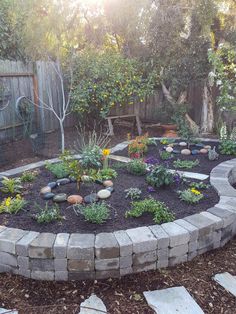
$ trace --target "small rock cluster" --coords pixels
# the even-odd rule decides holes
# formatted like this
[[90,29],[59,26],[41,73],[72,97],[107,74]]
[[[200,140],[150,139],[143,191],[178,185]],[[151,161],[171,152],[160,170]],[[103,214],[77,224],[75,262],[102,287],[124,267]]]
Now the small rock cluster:
[[[92,193],[88,195],[83,198],[82,196],[78,195],[71,195],[69,196],[65,193],[53,193],[53,191],[52,190],[61,185],[65,185],[76,181],[67,178],[63,178],[58,180],[54,182],[49,182],[46,187],[41,188],[40,193],[42,196],[44,200],[48,200],[52,199],[53,201],[57,203],[61,203],[66,201],[71,204],[80,204],[84,202],[84,203],[89,204],[95,202],[96,202],[100,199],[107,199],[112,195],[110,194],[114,191],[113,182],[110,180],[101,181],[97,180],[96,183],[97,183],[104,186],[104,188],[99,191],[97,192],[99,193]],[[88,176],[88,180],[83,180],[84,183],[89,182],[90,182],[90,178]]]
[[167,152],[177,154],[181,154],[187,156],[192,155],[203,154],[207,154],[210,149],[211,151],[211,147],[210,145],[198,144],[194,145],[198,148],[196,149],[192,149],[191,151],[188,147],[187,149],[187,143],[185,142],[181,142],[175,145],[176,146],[178,145],[180,148],[180,150],[176,149],[174,149],[174,144],[169,144],[165,149]]

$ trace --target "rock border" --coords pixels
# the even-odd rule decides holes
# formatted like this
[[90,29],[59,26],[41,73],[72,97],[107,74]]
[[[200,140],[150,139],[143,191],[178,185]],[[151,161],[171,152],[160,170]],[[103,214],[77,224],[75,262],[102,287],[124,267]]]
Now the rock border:
[[[211,171],[210,178],[211,183],[221,197],[219,203],[206,211],[167,223],[124,230],[107,233],[92,234],[66,233],[55,234],[51,233],[41,233],[0,226],[0,272],[7,272],[38,280],[53,280],[57,281],[102,279],[113,277],[120,277],[124,275],[163,268],[191,260],[195,257],[208,251],[224,246],[236,233],[236,190],[230,185],[236,182],[236,158],[221,163]],[[120,144],[113,148],[112,152],[125,148],[126,142]],[[16,174],[16,169],[7,172],[12,174]],[[26,171],[25,167],[20,167],[21,171]]]

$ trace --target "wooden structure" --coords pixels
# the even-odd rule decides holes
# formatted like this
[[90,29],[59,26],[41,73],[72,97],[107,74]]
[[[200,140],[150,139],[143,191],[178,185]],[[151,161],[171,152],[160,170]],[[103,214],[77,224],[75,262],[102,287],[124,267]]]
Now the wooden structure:
[[105,119],[108,121],[109,133],[109,135],[112,136],[114,135],[114,131],[112,119],[114,122],[114,120],[119,119],[134,118],[134,124],[136,124],[138,133],[140,136],[142,133],[141,123],[139,115],[136,113],[132,114],[122,115],[113,116],[109,116]]

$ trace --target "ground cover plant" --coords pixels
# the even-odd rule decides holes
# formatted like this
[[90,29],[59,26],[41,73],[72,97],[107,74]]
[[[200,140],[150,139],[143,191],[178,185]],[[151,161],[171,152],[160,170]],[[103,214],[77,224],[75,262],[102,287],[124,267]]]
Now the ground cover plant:
[[151,172],[151,173],[147,175],[146,179],[147,181],[151,186],[159,188],[159,187],[166,186],[170,185],[173,181],[173,174],[168,171],[164,166],[156,166]]
[[77,214],[79,213],[83,215],[86,221],[87,221],[94,224],[103,224],[109,217],[110,211],[108,206],[105,202],[97,203],[94,202],[90,204],[85,206],[77,206],[76,210],[75,208]]
[[16,214],[27,205],[27,201],[25,201],[19,194],[14,197],[8,197],[1,202],[0,205],[0,213],[3,213]]
[[58,205],[56,204],[54,204],[51,206],[48,205],[48,202],[46,202],[46,204],[44,208],[41,208],[39,205],[35,204],[35,206],[38,210],[39,212],[32,217],[39,223],[50,223],[54,221],[60,220],[63,218],[60,214],[60,210]]
[[190,188],[192,189],[187,189],[182,191],[178,191],[179,197],[181,200],[186,202],[190,204],[194,204],[198,203],[202,200],[204,196],[201,192],[194,188]]
[[133,202],[133,200],[137,200],[140,199],[142,192],[140,189],[136,188],[128,188],[130,189],[126,189],[124,192],[126,193],[125,198],[130,198]]
[[200,163],[198,159],[194,160],[195,161],[189,160],[182,160],[178,159],[173,162],[174,168],[179,169],[191,169],[199,165],[199,163]]
[[22,187],[20,178],[10,178],[4,177],[2,181],[2,185],[1,190],[3,193],[13,195],[22,193],[21,192],[23,187]]
[[145,175],[145,174],[147,171],[146,166],[146,162],[145,164],[142,160],[138,159],[133,159],[135,160],[131,160],[127,165],[127,168],[128,172],[134,175],[141,176]]

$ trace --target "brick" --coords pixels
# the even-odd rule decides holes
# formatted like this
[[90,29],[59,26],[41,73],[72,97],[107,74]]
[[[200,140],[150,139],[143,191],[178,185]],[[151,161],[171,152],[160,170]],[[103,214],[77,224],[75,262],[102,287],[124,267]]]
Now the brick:
[[84,272],[68,272],[68,280],[91,280],[95,279],[95,271],[88,271]]
[[68,281],[68,272],[66,271],[55,271],[55,281]]
[[133,271],[132,267],[127,267],[129,268],[121,268],[120,271],[120,276],[123,276],[128,275],[133,273]]
[[155,249],[154,251],[141,253],[137,253],[133,255],[133,265],[137,265],[153,262],[157,260],[157,252]]
[[175,220],[175,223],[179,225],[188,231],[190,235],[190,241],[196,241],[198,238],[199,233],[198,228],[187,221],[183,219],[177,219],[179,220]]
[[168,259],[166,260],[158,260],[157,265],[157,269],[166,268],[168,267],[169,263]]
[[90,271],[94,271],[95,265],[94,260],[68,260],[68,270],[71,271],[83,272]]
[[48,259],[53,258],[53,246],[56,236],[55,234],[49,233],[40,233],[29,245],[29,257],[35,258]]
[[16,244],[16,251],[17,255],[21,256],[25,256],[25,257],[29,255],[28,250],[29,245],[39,234],[38,232],[30,231],[21,238]]
[[31,278],[31,271],[27,269],[23,268],[19,268],[18,270],[18,274],[21,276],[28,278]]
[[0,262],[0,273],[14,273],[14,267],[4,264],[1,264]]
[[227,227],[229,225],[234,221],[236,221],[236,211],[235,213],[226,209],[215,206],[207,210],[209,212],[216,216],[220,217],[223,221],[223,228]]
[[222,228],[224,224],[224,221],[222,219],[215,215],[209,212],[205,211],[203,212],[201,212],[200,215],[202,215],[210,219],[215,222],[215,230],[218,230]]
[[166,249],[157,250],[157,255],[158,261],[161,261],[168,260],[169,254],[169,250],[168,248]]
[[17,267],[17,259],[15,255],[10,254],[6,252],[0,252],[0,260],[1,264],[5,264],[10,266]]
[[119,245],[120,249],[120,256],[125,256],[132,255],[133,245],[132,247],[132,242],[129,237],[127,233],[125,231],[121,230],[122,231],[118,231],[114,232],[114,234]]
[[206,235],[205,236],[200,238],[198,242],[198,250],[202,249],[209,246],[209,245],[213,244],[214,240],[214,233],[212,233],[214,232],[210,233]]
[[188,261],[190,261],[194,259],[198,254],[197,255],[197,251],[194,251],[188,254]]
[[32,258],[30,260],[30,269],[33,271],[39,271],[43,272],[50,271],[54,271],[54,260],[52,259],[33,258]]
[[195,214],[184,218],[184,220],[185,220],[197,227],[199,230],[199,237],[205,236],[213,231],[215,226],[215,222],[212,220],[202,215],[198,214]]
[[188,251],[188,244],[183,244],[179,246],[177,246],[175,247],[170,249],[169,252],[169,256],[170,258],[175,257],[179,257],[186,254]]
[[60,233],[56,235],[56,237],[53,248],[54,257],[58,259],[61,259],[66,258],[67,254],[67,247],[70,235],[66,233]]
[[22,256],[18,256],[17,259],[17,263],[20,269],[21,268],[23,270],[29,270],[30,266],[29,259],[29,257]]
[[97,271],[95,274],[96,279],[100,279],[115,278],[119,278],[120,276],[120,270],[108,270],[106,271]]
[[68,259],[72,259],[87,260],[94,259],[94,250],[95,236],[92,234],[71,234],[68,245],[67,254]]
[[194,242],[189,242],[189,248],[188,249],[189,253],[196,251],[198,248],[198,242],[196,241],[192,241]]
[[67,259],[63,258],[62,259],[56,258],[58,259],[54,259],[54,268],[56,272],[59,271],[67,271]]
[[169,240],[170,242],[169,236],[165,231],[160,225],[152,225],[154,226],[150,226],[149,228],[152,232],[156,238],[157,240],[157,244],[158,250],[166,248],[169,246]]
[[169,266],[174,266],[178,264],[183,263],[187,261],[187,254],[177,257],[173,257],[169,259]]
[[31,273],[31,278],[36,280],[40,280],[53,281],[54,279],[54,275],[56,274],[52,271],[43,271],[33,270]]
[[0,251],[3,251],[8,253],[15,254],[16,252],[16,242],[20,240],[24,235],[28,233],[27,231],[24,231],[20,229],[9,228],[5,228],[0,234]]
[[127,255],[129,256],[124,256],[120,257],[120,268],[130,268],[132,265],[133,261],[132,259],[132,255]]
[[113,258],[111,259],[95,259],[95,269],[98,270],[102,271],[119,269],[119,267],[120,263],[119,258]]
[[175,222],[170,222],[168,223],[162,224],[163,229],[164,229],[169,236],[170,238],[170,247],[174,247],[179,245],[188,243],[190,239],[190,235],[188,231],[182,227],[177,224],[173,223]]
[[150,263],[143,264],[141,265],[137,265],[133,266],[133,272],[136,273],[142,272],[144,271],[155,270],[157,266],[157,263],[156,262],[152,262]]
[[140,253],[152,251],[157,249],[157,239],[148,227],[140,227],[138,228],[130,229],[126,230],[127,233],[131,240],[133,244],[133,252],[136,253]]
[[98,259],[107,259],[119,257],[120,253],[120,250],[119,245],[114,234],[112,233],[101,233],[96,235],[95,244],[95,254]]

